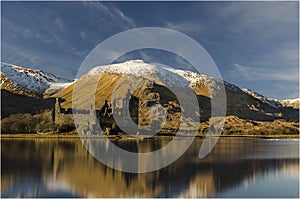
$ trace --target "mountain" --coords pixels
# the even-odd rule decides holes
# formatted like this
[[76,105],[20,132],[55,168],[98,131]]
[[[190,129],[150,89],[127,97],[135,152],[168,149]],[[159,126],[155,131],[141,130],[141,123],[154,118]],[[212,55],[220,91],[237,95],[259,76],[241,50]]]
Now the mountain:
[[16,94],[19,94],[28,96],[41,97],[44,95],[50,95],[55,93],[64,88],[72,83],[71,81],[56,76],[50,73],[45,72],[40,70],[36,70],[23,67],[5,63],[1,62],[1,84],[0,82],[1,89],[4,89]]
[[277,108],[286,107],[291,107],[300,109],[299,108],[299,98],[291,99],[280,100],[271,98],[268,98],[258,93],[246,88],[243,89],[243,91],[251,95],[255,98],[260,100],[261,102],[266,103],[273,107]]
[[[181,112],[194,109],[194,105],[185,94],[187,88],[191,88],[196,95],[200,111],[200,131],[205,132],[211,119],[211,99],[215,97],[222,81],[205,75],[189,71],[170,68],[146,63],[141,60],[132,60],[122,63],[94,67],[75,82],[71,82],[42,71],[29,69],[22,67],[2,63],[1,84],[2,102],[2,119],[2,124],[10,131],[15,113],[26,113],[33,114],[32,121],[36,121],[35,129],[51,129],[51,111],[55,106],[55,98],[59,98],[60,111],[64,111],[59,120],[63,126],[65,121],[72,122],[72,118],[69,111],[72,107],[72,103],[76,103],[78,110],[89,109],[93,105],[97,111],[105,107],[105,100],[110,107],[113,94],[129,91],[127,86],[138,86],[132,95],[131,99],[138,99],[138,106],[129,104],[130,109],[135,113],[135,123],[141,126],[146,126],[153,121],[153,114],[158,118],[154,118],[160,121],[166,118],[164,126],[164,131],[174,133],[182,121]],[[242,89],[228,82],[224,82],[226,97],[227,115],[223,131],[229,134],[235,132],[253,134],[258,132],[267,133],[299,133],[299,99],[289,100],[278,100],[265,97],[248,89]],[[181,109],[178,99],[170,89],[170,87],[176,88],[185,99],[186,110]],[[41,126],[40,121],[47,117],[49,122]],[[25,116],[23,122],[25,127],[30,116]],[[95,100],[95,105],[88,104],[94,96]],[[73,91],[76,86],[78,95],[73,96]],[[26,99],[27,103],[20,103],[20,99]],[[162,109],[156,109],[158,103]],[[33,97],[40,96],[38,101]],[[91,92],[95,87],[95,93]],[[115,88],[117,92],[113,93]],[[119,96],[118,100],[123,98]]]
[[289,99],[279,100],[280,104],[281,102],[283,106],[288,107],[292,107],[298,109],[299,109],[300,101],[300,99],[299,98],[295,98],[293,99]]
[[[135,91],[134,95],[147,101],[152,101],[154,105],[160,101],[153,96],[161,96],[160,99],[164,99],[163,105],[167,106],[169,101],[176,101],[176,97],[165,87],[163,82],[175,86],[182,88],[189,87],[193,89],[197,96],[201,110],[201,119],[205,121],[210,117],[210,99],[220,87],[220,81],[208,76],[189,71],[176,69],[145,63],[141,60],[132,60],[127,62],[103,66],[99,66],[92,69],[86,74],[76,81],[77,88],[81,95],[81,99],[75,99],[80,104],[84,104],[91,96],[90,91],[85,88],[91,88],[94,80],[98,85],[96,91],[96,109],[100,109],[106,100],[110,101],[113,90],[117,84],[120,88],[123,85],[139,84],[142,86]],[[298,119],[298,110],[294,107],[289,107],[282,101],[271,100],[249,90],[243,90],[236,86],[228,82],[224,82],[227,99],[227,115],[232,115],[243,119],[266,120],[270,121],[277,118],[290,119]],[[73,84],[57,93],[52,97],[59,97],[65,100],[60,104],[65,108],[72,108],[72,96],[74,84]],[[145,108],[150,106],[145,104]],[[213,92],[211,95],[209,89]]]

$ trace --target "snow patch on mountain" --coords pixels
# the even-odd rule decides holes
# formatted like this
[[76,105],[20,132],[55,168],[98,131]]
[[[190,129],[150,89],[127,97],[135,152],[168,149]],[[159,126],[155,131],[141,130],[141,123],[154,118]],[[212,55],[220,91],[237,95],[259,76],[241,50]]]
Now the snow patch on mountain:
[[[36,70],[14,65],[1,62],[1,74],[2,74],[14,84],[14,88],[17,89],[15,90],[20,89],[29,93],[32,94],[42,95],[46,90],[52,87],[53,92],[54,91],[60,90],[64,88],[71,83],[71,81],[56,76],[50,73],[44,72],[40,70]],[[1,84],[0,87],[5,82],[1,80]]]
[[146,63],[142,60],[132,60],[122,63],[114,64],[102,66],[98,66],[90,70],[87,74],[101,74],[105,72],[107,73],[124,74],[145,78],[150,80],[154,79],[158,80],[162,82],[167,86],[193,87],[197,87],[197,85],[202,84],[206,85],[209,89],[212,96],[215,94],[217,90],[219,90],[223,83],[227,90],[228,89],[234,92],[238,92],[242,91],[248,94],[262,102],[271,106],[275,108],[288,107],[299,107],[299,98],[295,99],[280,100],[266,97],[249,89],[241,89],[237,86],[227,82],[201,74],[190,71],[171,68],[158,64],[152,64]]
[[147,79],[154,79],[158,80],[162,82],[167,86],[193,87],[200,82],[204,82],[204,84],[210,88],[212,92],[220,87],[219,83],[215,79],[202,74],[197,73],[185,70],[181,70],[159,65],[160,64],[152,64],[146,63],[142,60],[131,60],[123,63],[114,64],[102,66],[98,66],[90,70],[88,74],[92,75],[105,73],[123,74],[130,75]]
[[246,88],[245,88],[241,90],[245,91],[244,92],[250,95],[264,103],[265,103],[273,107],[278,108],[283,107],[283,106],[280,102],[276,100],[271,98],[267,98],[262,95],[251,90]]
[[297,107],[297,104],[299,107],[299,103],[300,99],[298,98],[292,99],[288,99],[282,100],[270,98],[264,97],[263,95],[259,94],[258,93],[246,88],[242,89],[244,92],[250,95],[264,103],[265,103],[271,106],[276,108],[287,107]]
[[52,83],[49,88],[44,91],[44,94],[49,96],[54,94],[69,86],[73,84],[75,82],[69,82],[65,83]]
[[100,74],[106,72],[108,73],[125,74],[141,77],[145,77],[145,78],[157,72],[157,70],[156,66],[149,64],[145,63],[141,60],[132,60],[122,63],[114,64],[102,66],[99,66],[95,67],[88,72],[90,74]]
[[278,100],[284,105],[282,106],[290,107],[299,108],[300,104],[300,100],[299,98],[296,98],[292,99]]

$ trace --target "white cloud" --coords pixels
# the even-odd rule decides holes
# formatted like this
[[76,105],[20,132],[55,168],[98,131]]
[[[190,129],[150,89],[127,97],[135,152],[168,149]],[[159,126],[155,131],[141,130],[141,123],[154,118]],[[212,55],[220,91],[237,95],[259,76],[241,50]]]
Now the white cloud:
[[235,65],[234,63],[234,70],[230,71],[232,77],[233,76],[239,79],[245,79],[250,81],[263,80],[273,80],[292,81],[299,81],[299,70],[293,69],[288,70],[288,69],[280,71],[276,70],[277,71],[272,71],[271,69],[261,68],[257,68],[244,66],[236,63]]
[[57,27],[61,30],[64,30],[64,21],[60,18],[55,18],[54,20],[54,24],[58,26]]
[[284,50],[279,50],[278,52],[278,56],[287,61],[296,62],[298,63],[299,59],[299,50],[297,49],[282,49]]
[[226,18],[232,18],[232,27],[245,31],[254,28],[258,26],[267,28],[267,26],[271,25],[278,26],[280,29],[280,24],[298,24],[298,6],[297,2],[232,2],[226,6],[221,9],[219,15]]
[[[99,42],[102,38],[102,32],[109,32],[114,29],[126,29],[135,27],[135,22],[112,4],[105,4],[98,2],[81,2],[88,7],[82,10],[90,12],[86,19],[95,19],[92,21],[87,21],[87,23],[91,22],[91,25],[98,21],[98,25],[95,30],[85,29],[88,25],[83,24],[77,33],[71,32],[65,27],[68,27],[70,22],[67,18],[62,18],[62,13],[67,14],[68,7],[61,7],[55,10],[50,8],[46,8],[40,13],[33,9],[24,8],[24,12],[26,15],[20,20],[15,20],[6,16],[2,16],[2,30],[5,30],[5,40],[2,44],[4,50],[2,56],[7,62],[16,63],[33,63],[35,66],[50,60],[49,48],[47,46],[51,47],[51,51],[54,48],[61,52],[59,55],[55,55],[55,61],[51,61],[51,63],[62,63],[68,59],[59,61],[63,55],[78,57],[81,57],[87,54],[90,49],[78,45],[78,40],[73,40],[73,34],[77,34],[78,38],[83,40],[83,42],[87,43],[86,46],[91,43]],[[16,41],[21,41],[24,43],[29,43],[32,41],[37,41],[38,45],[44,45],[40,51],[37,46],[25,45]],[[72,33],[72,39],[70,36]]]
[[145,62],[151,62],[151,57],[142,51],[141,50],[140,54],[142,58]]
[[6,62],[15,64],[20,63],[22,63],[22,61],[28,61],[33,64],[31,65],[38,66],[39,64],[39,56],[31,52],[27,51],[23,49],[18,48],[12,45],[8,46],[5,45],[1,47],[6,50],[2,52],[2,57],[5,57]]
[[[94,13],[108,16],[112,19],[116,20],[120,20],[121,18],[120,25],[122,25],[126,25],[131,28],[132,28],[136,27],[135,23],[133,19],[125,15],[121,10],[114,6],[113,5],[107,6],[102,3],[98,1],[84,1],[83,3],[84,5],[89,7],[92,13],[93,11]],[[125,24],[124,23],[125,21]]]
[[21,36],[27,39],[31,38],[35,38],[38,39],[42,37],[40,32],[39,31],[35,29],[31,29],[27,26],[23,24],[16,24],[12,22],[8,19],[2,17],[2,28],[5,28],[3,27],[10,29],[13,34],[12,36],[15,37],[19,37]]
[[115,7],[110,8],[113,10],[116,15],[121,17],[121,19],[122,19],[126,22],[127,22],[129,26],[133,28],[136,27],[135,23],[133,19],[125,15],[122,11]]
[[176,30],[180,32],[191,33],[198,33],[202,30],[204,29],[203,25],[200,25],[199,21],[198,23],[192,22],[184,21],[182,22],[178,22],[174,23],[168,22],[165,24],[165,27],[171,29]]
[[85,40],[87,39],[87,35],[86,35],[85,31],[81,30],[79,34],[82,39]]

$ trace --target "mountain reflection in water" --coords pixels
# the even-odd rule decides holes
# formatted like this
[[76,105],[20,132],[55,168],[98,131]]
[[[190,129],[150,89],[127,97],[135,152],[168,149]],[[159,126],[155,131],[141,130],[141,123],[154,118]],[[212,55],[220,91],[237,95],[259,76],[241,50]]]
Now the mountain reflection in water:
[[[1,156],[2,160],[1,171],[2,175],[1,182],[1,197],[212,197],[216,196],[221,197],[252,197],[244,189],[253,189],[257,197],[279,197],[275,194],[281,193],[280,197],[299,197],[299,140],[287,139],[276,140],[272,139],[238,138],[220,138],[212,152],[205,159],[197,159],[202,140],[197,138],[186,153],[180,158],[169,166],[154,172],[134,174],[121,172],[110,168],[97,161],[83,146],[80,139],[39,139],[1,139]],[[135,152],[146,152],[160,148],[169,142],[171,138],[159,138],[141,141],[135,140],[119,140],[114,143]],[[276,179],[283,182],[278,184],[267,181]],[[105,139],[99,139],[99,142],[105,144]],[[243,190],[244,195],[239,195],[239,190]],[[259,189],[254,186],[262,184]]]

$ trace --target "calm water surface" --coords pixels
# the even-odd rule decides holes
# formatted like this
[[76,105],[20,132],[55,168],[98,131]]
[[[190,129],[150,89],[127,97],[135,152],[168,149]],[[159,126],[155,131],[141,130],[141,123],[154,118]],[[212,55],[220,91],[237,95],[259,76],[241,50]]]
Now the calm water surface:
[[[293,139],[221,138],[211,153],[205,159],[198,159],[198,153],[203,140],[197,138],[187,152],[174,163],[161,170],[149,173],[134,174],[120,172],[105,166],[90,155],[79,139],[38,139],[21,139],[7,140],[2,138],[1,145],[1,197],[295,197],[299,198],[299,139]],[[169,142],[169,138],[142,140],[118,140],[114,143],[131,151],[147,152],[161,147]]]

